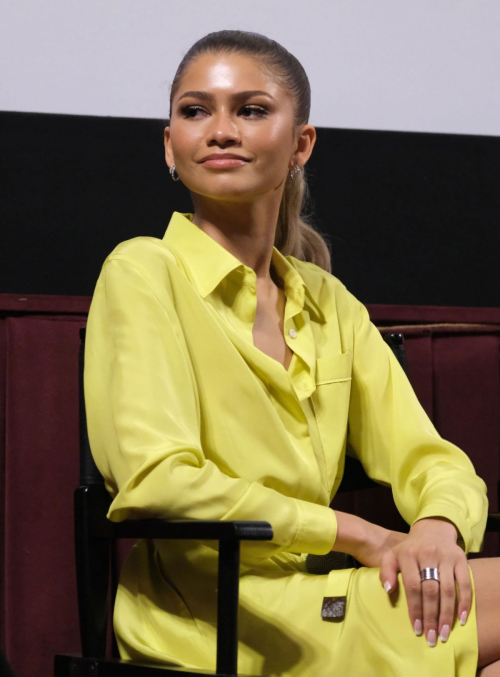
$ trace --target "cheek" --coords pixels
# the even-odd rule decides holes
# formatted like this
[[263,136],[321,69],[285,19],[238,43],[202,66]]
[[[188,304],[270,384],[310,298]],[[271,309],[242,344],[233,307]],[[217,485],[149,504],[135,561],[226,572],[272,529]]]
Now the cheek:
[[200,143],[203,138],[203,134],[197,129],[183,129],[182,125],[178,125],[172,135],[172,149],[174,154],[182,161],[182,156],[189,158],[198,153],[199,154]]
[[267,158],[275,166],[280,166],[287,163],[292,151],[290,130],[279,123],[268,126],[265,130],[258,130],[251,139],[256,155]]

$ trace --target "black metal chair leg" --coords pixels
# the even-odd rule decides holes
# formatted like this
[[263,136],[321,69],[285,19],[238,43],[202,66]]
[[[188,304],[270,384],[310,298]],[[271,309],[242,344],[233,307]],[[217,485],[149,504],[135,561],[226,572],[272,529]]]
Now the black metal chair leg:
[[237,675],[238,621],[239,566],[240,562],[240,541],[232,540],[220,541],[219,548],[218,579],[217,644],[217,674],[226,675]]

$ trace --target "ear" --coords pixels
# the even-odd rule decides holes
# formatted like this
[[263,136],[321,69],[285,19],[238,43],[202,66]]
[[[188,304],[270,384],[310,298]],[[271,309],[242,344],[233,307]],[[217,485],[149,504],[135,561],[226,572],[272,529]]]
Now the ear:
[[307,162],[313,150],[317,137],[315,127],[309,124],[305,124],[299,132],[296,142],[296,149],[291,159],[291,164],[296,163],[302,168]]
[[166,163],[170,168],[174,163],[173,153],[172,150],[170,136],[170,128],[168,125],[164,130],[164,137],[165,157]]

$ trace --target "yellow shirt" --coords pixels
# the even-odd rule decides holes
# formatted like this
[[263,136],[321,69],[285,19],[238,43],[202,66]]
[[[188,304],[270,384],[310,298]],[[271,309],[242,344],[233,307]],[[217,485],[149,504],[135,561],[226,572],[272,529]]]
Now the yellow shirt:
[[[270,543],[247,542],[242,548],[242,605],[245,600],[244,573],[253,572],[251,600],[256,604],[259,581],[274,580],[278,572],[294,570],[305,577],[304,560],[307,553],[324,554],[335,548],[336,518],[329,505],[341,481],[347,442],[371,478],[392,487],[396,507],[409,524],[429,515],[446,517],[458,527],[466,552],[480,550],[487,516],[486,488],[463,451],[440,437],[420,405],[402,369],[362,306],[331,273],[273,249],[272,261],[285,286],[284,335],[293,355],[289,370],[254,346],[252,331],[257,302],[255,273],[192,222],[193,215],[174,212],[163,240],[143,236],[121,243],[106,259],[95,290],[88,321],[85,363],[85,394],[91,449],[113,499],[108,517],[116,522],[130,517],[147,517],[269,521],[275,536]],[[166,543],[140,541],[122,573],[114,624],[123,656],[168,660],[203,668],[212,658],[214,601],[202,586],[216,571],[214,543]],[[241,665],[256,672],[256,663],[246,657],[262,654],[253,636],[253,649],[240,649]],[[326,577],[329,592],[347,587],[346,574],[334,572]],[[313,603],[319,617],[322,594]],[[137,621],[140,606],[148,621]]]

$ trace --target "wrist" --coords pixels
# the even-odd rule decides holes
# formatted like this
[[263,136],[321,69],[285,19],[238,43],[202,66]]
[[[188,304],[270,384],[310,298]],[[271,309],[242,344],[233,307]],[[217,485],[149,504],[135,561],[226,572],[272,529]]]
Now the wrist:
[[449,519],[442,517],[429,517],[417,521],[410,527],[410,533],[417,533],[424,532],[428,534],[434,534],[445,540],[451,540],[455,543],[457,543],[459,533],[457,528]]
[[339,511],[335,510],[335,514],[337,519],[337,534],[335,542],[333,546],[333,550],[345,553],[357,558],[356,556],[361,548],[374,539],[374,530],[380,528],[357,516]]

